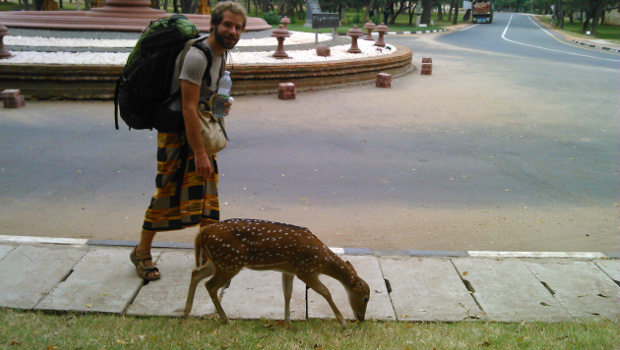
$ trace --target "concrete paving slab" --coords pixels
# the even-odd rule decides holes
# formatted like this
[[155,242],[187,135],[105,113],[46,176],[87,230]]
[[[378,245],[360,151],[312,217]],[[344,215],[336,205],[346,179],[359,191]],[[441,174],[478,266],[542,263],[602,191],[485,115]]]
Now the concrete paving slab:
[[[267,319],[284,320],[284,299],[282,287],[282,273],[275,271],[256,271],[248,269],[244,269],[236,276],[231,280],[230,287],[224,290],[224,292],[221,303],[224,310],[230,319],[259,319],[263,318]],[[305,320],[306,317],[305,284],[295,277],[293,284],[293,292],[290,304],[290,314],[291,320]]]
[[[183,316],[192,271],[195,267],[194,250],[178,250],[176,251],[162,251],[157,261],[157,265],[163,277],[157,281],[150,282],[141,288],[133,302],[127,309],[127,315]],[[191,316],[203,316],[215,314],[215,310],[204,286],[205,279],[198,285],[192,309]]]
[[459,321],[469,319],[479,319],[484,318],[484,314],[477,305],[459,276],[450,259],[442,258],[424,258],[410,257],[392,258],[386,257],[379,259],[385,277],[389,282],[392,289],[390,294],[398,319],[402,321]]
[[612,279],[616,284],[620,285],[620,259],[601,259],[599,260],[595,260],[596,265]]
[[88,250],[71,247],[48,245],[21,245],[11,250],[7,254],[0,262],[0,306],[13,308],[28,309],[34,308],[53,287],[64,279],[85,254]]
[[524,262],[539,280],[544,283],[554,292],[554,296],[571,315],[578,318],[605,318],[615,320],[620,319],[620,287],[591,261],[553,260],[528,260]]
[[452,260],[462,278],[470,283],[474,290],[473,295],[490,320],[504,322],[515,322],[539,320],[544,321],[567,321],[573,319],[570,315],[528,268],[521,259],[458,258]]
[[0,260],[1,260],[11,251],[13,250],[18,246],[14,245],[7,245],[3,244],[1,245],[0,246]]
[[[37,305],[35,309],[50,310],[60,310],[88,312],[122,313],[143,285],[143,280],[136,275],[135,268],[129,259],[131,248],[124,249],[114,248],[92,248],[75,267],[73,273],[64,281],[55,286],[49,294]],[[158,256],[155,251],[153,257],[156,262]]]
[[[373,319],[382,320],[395,320],[395,316],[378,258],[373,256],[361,256],[343,255],[341,259],[351,262],[360,277],[368,283],[371,291],[369,304],[365,316],[367,320]],[[350,320],[354,320],[355,318],[351,309],[345,289],[340,282],[326,275],[321,275],[321,281],[328,287],[337,306],[342,313],[344,317]],[[309,288],[308,293],[308,318],[334,319],[335,315],[324,298]]]

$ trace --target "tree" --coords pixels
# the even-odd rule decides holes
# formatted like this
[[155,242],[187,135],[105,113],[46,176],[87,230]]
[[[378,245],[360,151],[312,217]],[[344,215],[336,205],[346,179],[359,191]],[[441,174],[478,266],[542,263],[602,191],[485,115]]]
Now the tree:
[[434,0],[422,0],[422,12],[420,22],[426,24],[430,24],[431,16],[431,15],[433,8]]
[[455,10],[453,19],[452,24],[454,25],[458,24],[458,20],[459,6],[459,0],[453,0],[454,8]]
[[553,25],[557,28],[563,29],[564,27],[564,15],[565,17],[564,11],[562,5],[562,0],[555,0],[553,19]]

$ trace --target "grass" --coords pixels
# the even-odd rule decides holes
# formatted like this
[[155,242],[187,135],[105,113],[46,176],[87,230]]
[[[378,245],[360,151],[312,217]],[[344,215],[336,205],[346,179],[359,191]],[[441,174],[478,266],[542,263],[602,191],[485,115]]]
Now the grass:
[[[569,19],[566,18],[563,30],[568,34],[584,38],[592,38],[603,39],[613,41],[620,44],[620,26],[606,25],[599,25],[597,28],[597,35],[593,37],[594,36],[587,36],[582,30],[583,24],[580,22],[569,23]],[[543,23],[551,25],[551,18],[547,16],[539,16],[539,20]]]
[[184,349],[620,349],[620,323],[607,320],[565,323],[503,323],[472,321],[451,323],[374,322],[352,323],[344,330],[334,320],[315,320],[294,322],[291,330],[287,330],[277,322],[272,320],[236,321],[229,325],[223,325],[218,320],[192,318],[188,319],[157,317],[134,317],[103,314],[80,314],[68,313],[56,314],[0,308],[0,349]]
[[[399,16],[394,24],[388,24],[389,31],[394,32],[416,31],[421,30],[435,30],[444,28],[453,24],[447,20],[447,14],[444,14],[444,21],[437,21],[437,13],[435,12],[430,16],[434,23],[434,26],[422,27],[418,27],[408,24],[408,15],[404,14]],[[306,20],[292,19],[292,23],[287,26],[289,30],[305,32],[313,32],[316,30],[303,26]],[[365,34],[367,30],[363,28],[363,23],[353,23],[351,22],[346,25],[341,25],[338,29],[338,33],[345,33],[356,24]],[[357,16],[357,12],[347,12],[347,18],[350,20]],[[319,29],[319,33],[331,33],[333,29],[329,28]],[[459,13],[459,24],[463,23],[462,18],[465,13]],[[378,26],[380,20],[375,22]],[[279,25],[273,25],[274,29]],[[363,14],[360,14],[360,19]],[[414,18],[414,24],[415,22],[415,16]]]

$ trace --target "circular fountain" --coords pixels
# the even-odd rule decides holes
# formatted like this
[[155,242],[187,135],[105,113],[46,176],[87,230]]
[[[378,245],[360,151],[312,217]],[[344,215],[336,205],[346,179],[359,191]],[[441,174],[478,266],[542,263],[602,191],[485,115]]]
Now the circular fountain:
[[[404,46],[392,45],[397,49],[392,53],[368,58],[344,59],[335,61],[297,62],[286,60],[276,63],[264,63],[259,60],[241,64],[235,62],[228,68],[234,81],[233,95],[276,93],[280,82],[294,82],[297,91],[315,90],[351,84],[374,82],[378,73],[389,73],[396,77],[412,71],[412,51]],[[110,99],[114,97],[115,86],[123,68],[123,64],[62,64],[45,62],[29,63],[12,63],[10,59],[0,59],[0,88],[20,89],[28,99]],[[92,38],[96,38],[104,35],[91,34],[90,31],[117,33],[125,32],[130,36],[136,36],[152,21],[172,14],[150,8],[150,0],[106,0],[104,7],[83,11],[30,11],[0,12],[0,24],[16,31],[44,31],[52,29],[54,34],[73,36],[74,31]],[[260,18],[248,17],[245,34],[266,37],[271,36],[272,27]],[[209,31],[210,15],[186,15],[203,32]],[[253,50],[271,51],[275,49],[278,42],[274,38],[272,47],[261,47]],[[92,50],[94,48],[69,48],[71,52]],[[311,43],[313,49],[317,44]],[[32,51],[36,48],[26,48]]]
[[[105,6],[87,11],[14,11],[0,12],[0,23],[10,28],[33,28],[108,31],[141,31],[153,21],[173,14],[162,10],[150,8],[150,0],[105,0]],[[184,15],[193,21],[201,32],[208,32],[210,27],[210,15],[186,14]],[[263,19],[249,16],[245,31],[257,31],[271,29],[270,25]]]

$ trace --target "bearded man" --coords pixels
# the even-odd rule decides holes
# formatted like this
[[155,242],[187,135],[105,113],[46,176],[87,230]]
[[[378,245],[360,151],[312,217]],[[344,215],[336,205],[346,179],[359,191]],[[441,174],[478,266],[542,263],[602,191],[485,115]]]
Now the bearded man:
[[[174,73],[171,92],[181,89],[181,95],[168,106],[171,111],[182,111],[185,130],[181,132],[166,133],[158,132],[156,191],[146,212],[139,243],[132,252],[130,257],[140,277],[148,281],[157,280],[162,276],[153,264],[150,247],[157,232],[176,230],[198,225],[203,226],[219,221],[219,202],[217,190],[218,180],[217,160],[215,155],[210,156],[206,153],[201,136],[201,129],[198,113],[199,102],[210,101],[211,97],[216,91],[222,68],[226,63],[227,51],[235,47],[247,23],[247,12],[238,2],[226,1],[217,3],[212,12],[209,37],[203,42],[211,56],[211,69],[206,71],[209,60],[203,50],[192,46],[185,56],[179,55]],[[232,106],[227,104],[227,111]]]

